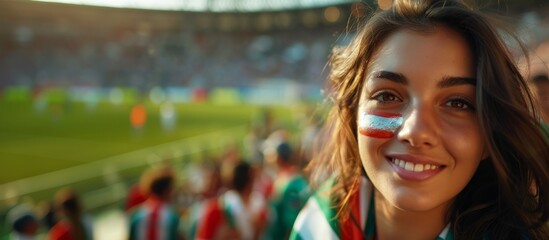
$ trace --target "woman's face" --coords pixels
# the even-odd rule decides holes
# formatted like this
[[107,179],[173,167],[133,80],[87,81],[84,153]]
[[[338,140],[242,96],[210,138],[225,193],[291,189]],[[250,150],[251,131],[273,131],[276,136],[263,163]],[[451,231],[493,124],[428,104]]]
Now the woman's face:
[[359,151],[363,166],[373,185],[390,204],[400,209],[410,211],[427,211],[447,206],[466,185],[472,177],[484,155],[484,142],[481,134],[476,110],[475,75],[472,54],[466,41],[460,34],[444,26],[437,26],[433,32],[419,32],[408,30],[400,30],[389,36],[377,51],[368,70],[361,95],[357,117]]

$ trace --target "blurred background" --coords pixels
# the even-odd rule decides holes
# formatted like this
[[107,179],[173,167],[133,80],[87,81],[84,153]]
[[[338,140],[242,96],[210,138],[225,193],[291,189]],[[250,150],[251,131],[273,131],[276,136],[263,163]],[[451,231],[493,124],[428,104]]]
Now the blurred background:
[[[262,163],[261,143],[274,131],[282,129],[288,132],[288,140],[299,150],[298,165],[303,167],[310,156],[312,138],[317,138],[323,112],[325,81],[328,70],[326,62],[332,47],[348,43],[355,22],[380,8],[388,7],[392,1],[319,0],[99,0],[0,0],[0,239],[9,239],[13,217],[8,214],[13,207],[24,203],[42,220],[50,212],[54,195],[61,188],[68,187],[77,190],[85,210],[94,222],[95,239],[124,239],[127,234],[126,217],[123,211],[129,188],[137,183],[145,170],[160,164],[168,164],[176,171],[178,188],[175,204],[182,209],[192,205],[209,186],[209,175],[218,163],[236,154],[252,163]],[[528,48],[549,37],[549,0],[495,0],[481,2],[486,9],[504,15]],[[38,232],[47,233],[46,226]]]

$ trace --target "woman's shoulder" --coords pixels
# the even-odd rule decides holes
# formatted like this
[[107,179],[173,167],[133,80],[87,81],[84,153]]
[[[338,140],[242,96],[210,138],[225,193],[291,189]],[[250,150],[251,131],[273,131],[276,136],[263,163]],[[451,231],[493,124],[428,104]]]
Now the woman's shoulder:
[[[330,178],[319,187],[308,200],[306,204],[299,214],[294,223],[292,234],[290,239],[341,239],[340,224],[340,220],[338,217],[338,201],[339,199],[333,190],[335,185],[337,182],[334,178]],[[368,197],[371,193],[371,184],[365,178],[361,180],[361,185],[357,192],[357,197],[369,199]],[[351,208],[359,208],[363,213],[367,204],[358,204],[358,206],[351,206]],[[365,223],[365,216],[357,216],[363,226]],[[355,203],[361,202],[360,200]]]
[[329,194],[322,194],[317,192],[310,197],[305,205],[298,215],[294,223],[290,239],[339,239],[339,230],[338,221],[336,217],[337,211],[335,204],[330,198]]

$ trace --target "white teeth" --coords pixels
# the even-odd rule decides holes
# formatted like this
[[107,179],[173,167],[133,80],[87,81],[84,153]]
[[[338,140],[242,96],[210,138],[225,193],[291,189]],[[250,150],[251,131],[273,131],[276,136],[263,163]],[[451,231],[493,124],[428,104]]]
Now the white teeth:
[[413,171],[414,167],[414,164],[409,162],[406,162],[405,167],[405,169],[409,171]]
[[422,172],[424,169],[424,165],[422,164],[415,164],[414,168],[414,172]]
[[429,170],[434,170],[438,168],[438,166],[429,164],[422,164],[416,163],[416,164],[399,159],[394,159],[392,160],[394,164],[408,171],[419,172],[421,172]]

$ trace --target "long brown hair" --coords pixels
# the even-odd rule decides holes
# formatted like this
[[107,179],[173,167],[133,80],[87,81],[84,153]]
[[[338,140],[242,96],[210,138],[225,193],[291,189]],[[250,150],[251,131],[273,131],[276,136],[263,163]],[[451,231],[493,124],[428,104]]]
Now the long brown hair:
[[323,176],[333,176],[337,184],[332,189],[340,198],[338,205],[342,218],[348,210],[348,198],[358,188],[357,176],[365,175],[358,152],[356,119],[358,104],[370,62],[376,50],[390,34],[402,29],[417,31],[432,31],[436,25],[444,25],[460,33],[467,41],[473,53],[476,68],[477,90],[477,115],[490,159],[482,162],[468,185],[459,193],[447,214],[447,220],[452,226],[455,237],[459,239],[481,239],[487,237],[491,239],[545,239],[549,237],[549,231],[546,223],[549,217],[549,196],[546,188],[549,184],[549,145],[543,136],[536,109],[526,83],[516,67],[509,50],[492,21],[477,9],[458,0],[395,0],[391,8],[374,14],[365,24],[360,26],[355,38],[348,46],[334,50],[329,63],[331,68],[329,79],[332,89],[331,98],[333,102],[326,121],[327,139],[318,155],[313,158],[308,168],[315,183]]

